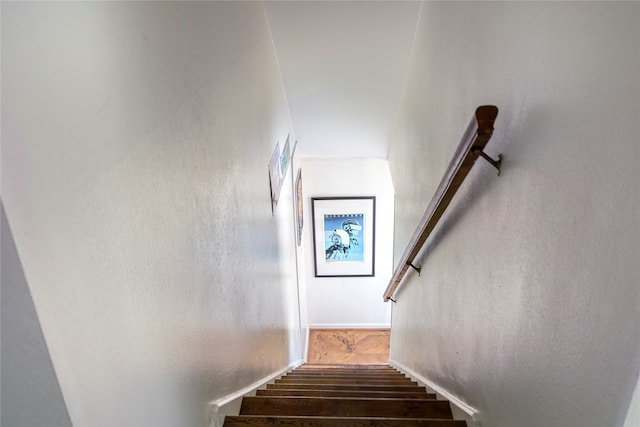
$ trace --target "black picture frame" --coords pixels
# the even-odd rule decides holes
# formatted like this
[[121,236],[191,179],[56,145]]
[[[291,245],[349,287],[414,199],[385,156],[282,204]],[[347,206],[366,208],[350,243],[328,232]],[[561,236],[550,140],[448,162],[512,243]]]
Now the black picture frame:
[[314,269],[315,277],[375,277],[375,222],[376,196],[354,196],[352,197],[311,197],[312,211],[312,227],[314,255]]

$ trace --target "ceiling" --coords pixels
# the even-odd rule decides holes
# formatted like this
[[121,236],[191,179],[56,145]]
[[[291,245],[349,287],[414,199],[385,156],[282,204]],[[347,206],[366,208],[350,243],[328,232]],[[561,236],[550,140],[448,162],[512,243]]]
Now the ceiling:
[[412,1],[266,1],[266,8],[298,143],[297,155],[301,157],[386,158],[390,139],[394,124],[421,3]]

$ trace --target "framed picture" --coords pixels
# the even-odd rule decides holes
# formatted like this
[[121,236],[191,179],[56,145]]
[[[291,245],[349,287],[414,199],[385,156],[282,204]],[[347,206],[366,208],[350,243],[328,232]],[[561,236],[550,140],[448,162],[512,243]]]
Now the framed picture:
[[303,219],[303,205],[302,182],[302,178],[301,169],[298,170],[295,186],[295,198],[296,214],[297,236],[297,245],[300,246],[302,241]]
[[268,166],[271,197],[272,215],[275,215],[275,210],[277,206],[281,190],[290,160],[290,150],[289,135],[288,135],[284,146],[282,152],[280,150],[280,143],[277,142]]
[[275,213],[275,209],[277,205],[282,185],[280,158],[280,151],[279,142],[278,142],[272,154],[272,156],[268,166],[270,183],[271,197],[272,215],[276,214]]
[[290,148],[289,137],[288,135],[280,157],[280,173],[281,181],[283,181],[286,176],[287,170],[289,164],[290,156]]
[[375,273],[375,197],[370,195],[365,197],[330,197],[312,198],[312,221],[313,225],[315,277],[373,277]]

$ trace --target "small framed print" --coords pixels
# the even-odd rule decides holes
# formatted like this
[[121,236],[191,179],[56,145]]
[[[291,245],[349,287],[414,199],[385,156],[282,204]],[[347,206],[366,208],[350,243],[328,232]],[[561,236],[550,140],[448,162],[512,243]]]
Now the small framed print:
[[298,171],[295,186],[295,196],[296,218],[297,240],[297,245],[300,246],[302,241],[303,221],[303,204],[302,181],[302,172],[299,168]]
[[312,215],[314,246],[314,257],[315,277],[374,277],[375,270],[375,196],[358,196],[356,197],[322,197],[312,198]]
[[280,173],[281,166],[280,163],[280,148],[279,143],[277,143],[268,166],[269,176],[271,195],[271,199],[272,215],[275,215],[275,211],[278,201],[282,184],[282,179]]

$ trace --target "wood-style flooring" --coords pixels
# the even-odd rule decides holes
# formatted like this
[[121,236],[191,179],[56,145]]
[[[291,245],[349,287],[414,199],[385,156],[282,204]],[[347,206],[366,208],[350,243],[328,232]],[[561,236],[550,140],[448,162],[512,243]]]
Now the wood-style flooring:
[[338,365],[343,364],[387,364],[389,357],[390,333],[389,329],[311,329],[309,337],[308,364]]

